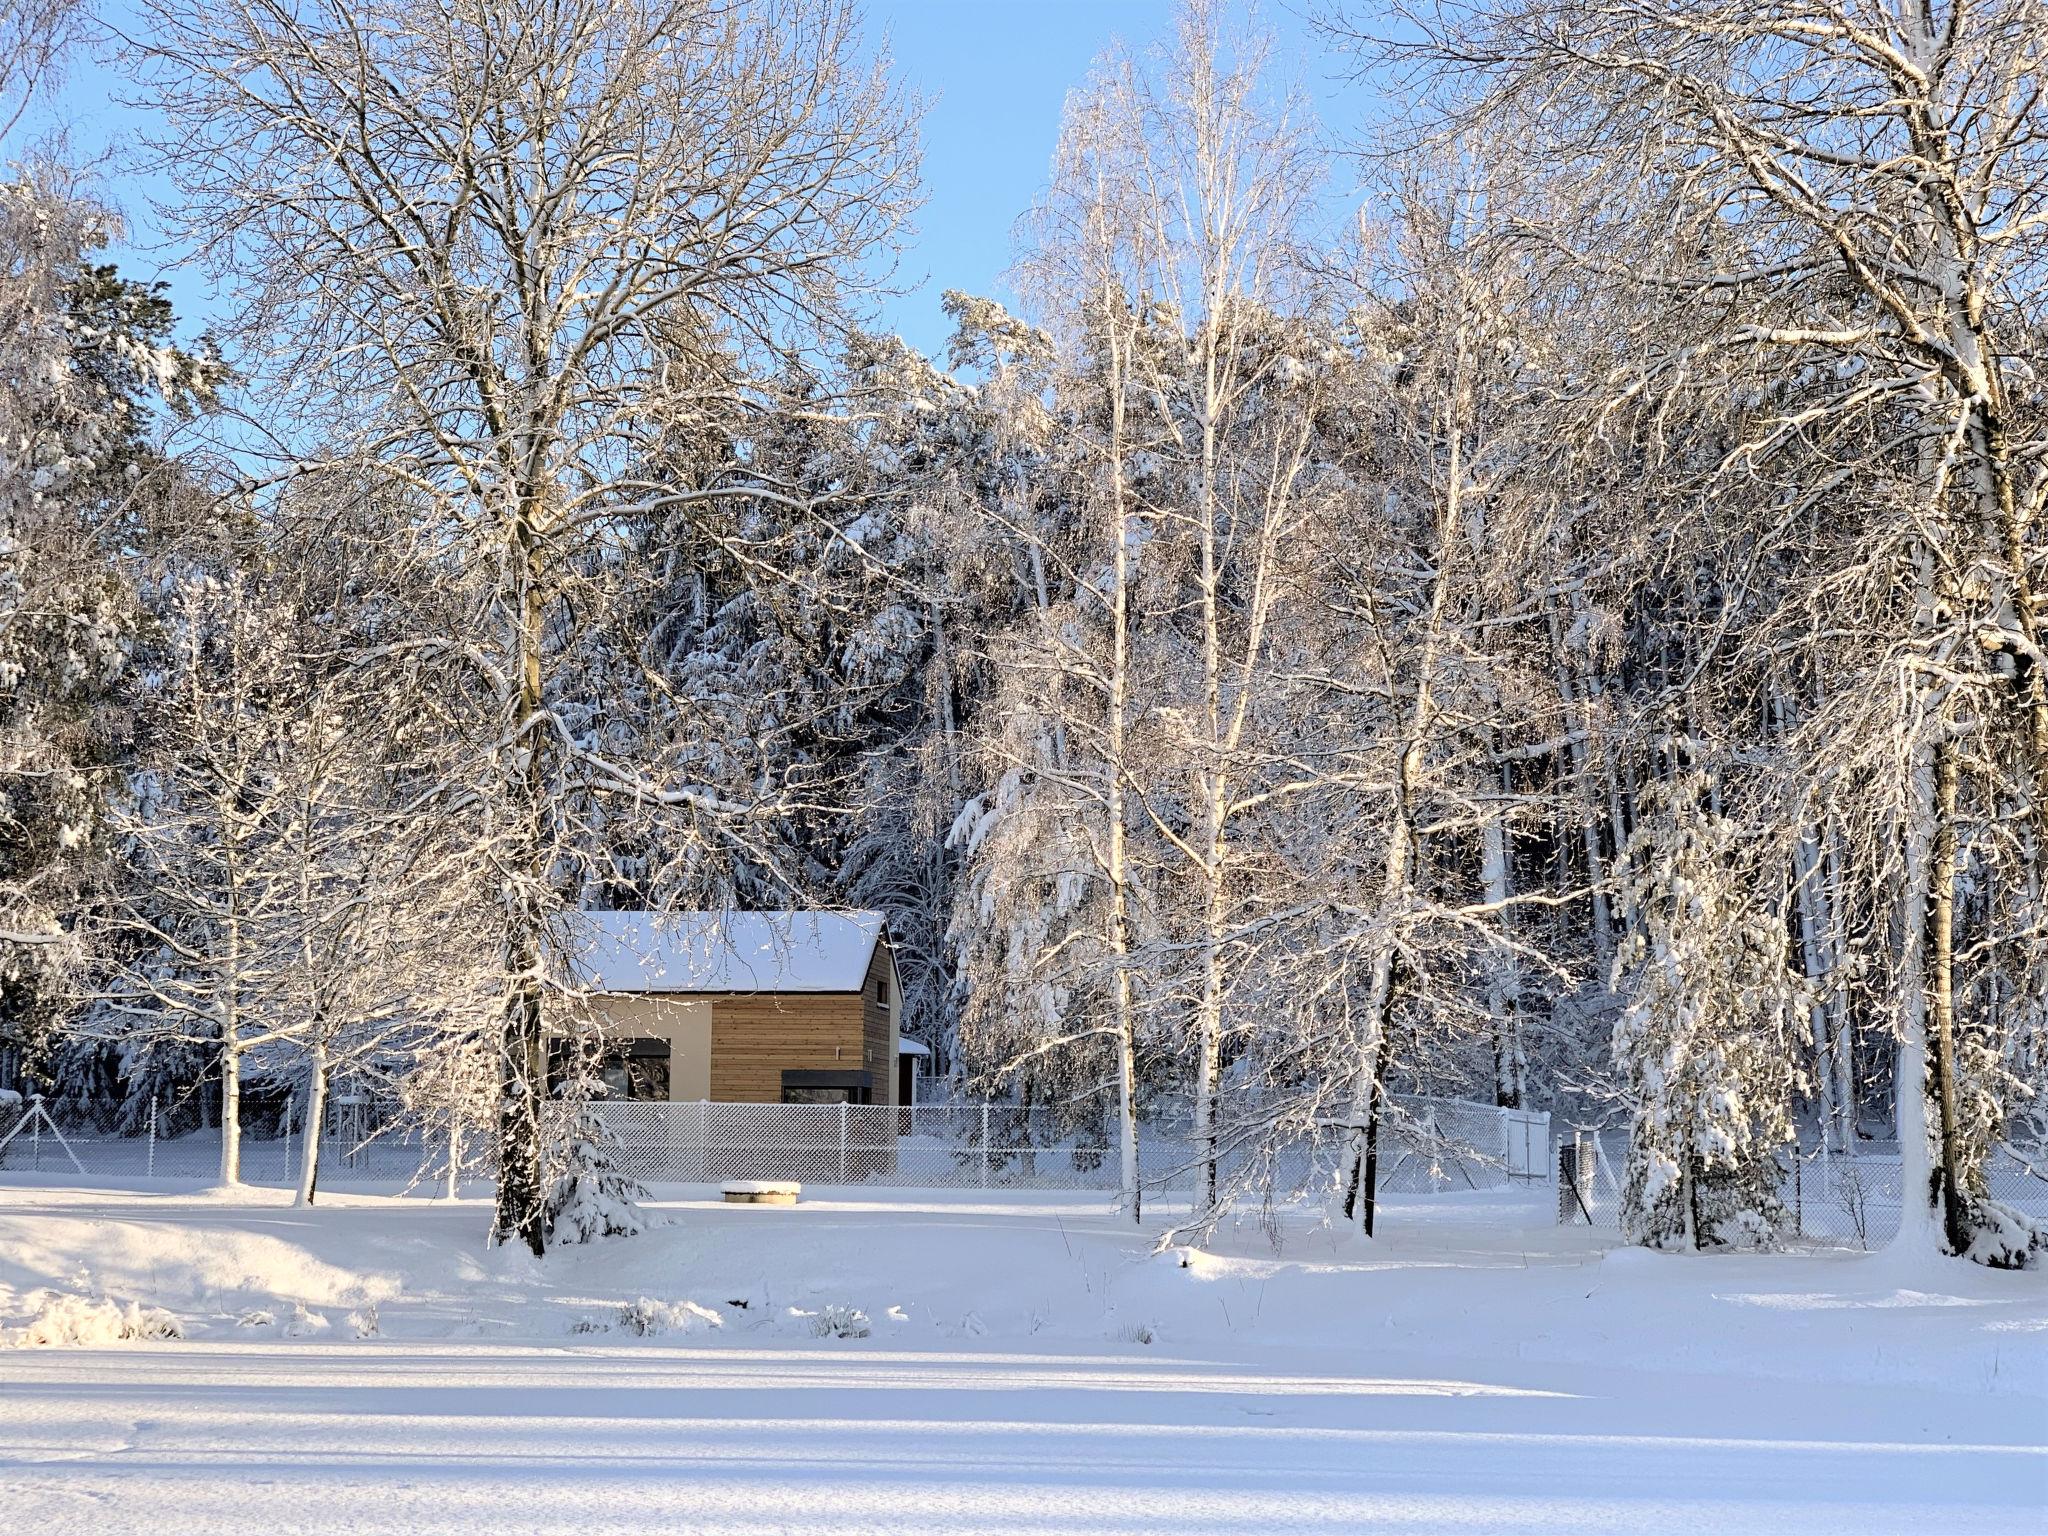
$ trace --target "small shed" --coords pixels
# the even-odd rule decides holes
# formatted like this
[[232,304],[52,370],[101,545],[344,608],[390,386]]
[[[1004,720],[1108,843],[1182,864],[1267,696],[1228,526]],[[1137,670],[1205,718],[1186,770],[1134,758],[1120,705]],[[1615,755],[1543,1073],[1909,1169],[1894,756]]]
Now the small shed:
[[590,1011],[606,1043],[600,1065],[614,1099],[689,1102],[895,1104],[900,1038],[900,990],[886,921],[872,911],[680,912],[576,912],[565,923],[561,947],[574,1004]]

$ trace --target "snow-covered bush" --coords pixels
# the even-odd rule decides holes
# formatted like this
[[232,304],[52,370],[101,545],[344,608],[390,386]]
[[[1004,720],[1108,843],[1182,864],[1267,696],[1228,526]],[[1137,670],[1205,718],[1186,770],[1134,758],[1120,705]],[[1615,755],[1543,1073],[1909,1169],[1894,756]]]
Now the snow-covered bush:
[[102,1347],[117,1343],[174,1340],[184,1335],[177,1317],[161,1308],[58,1293],[47,1298],[34,1318],[25,1326],[4,1337],[6,1343],[16,1347]]
[[641,1297],[618,1307],[615,1325],[620,1331],[643,1337],[695,1334],[723,1327],[723,1317],[715,1311],[688,1300],[670,1302]]
[[871,1323],[866,1313],[857,1308],[832,1304],[809,1316],[808,1327],[812,1336],[819,1338],[857,1339],[870,1337],[872,1331]]
[[1810,1000],[1806,983],[1789,969],[1786,917],[1765,899],[1749,836],[1737,823],[1706,808],[1705,782],[1689,776],[1661,797],[1629,846],[1629,889],[1637,915],[1636,931],[1616,962],[1616,987],[1627,1000],[1614,1031],[1614,1053],[1631,1115],[1630,1149],[1623,1184],[1622,1227],[1628,1240],[1652,1247],[1759,1246],[1772,1238],[1782,1222],[1777,1152],[1796,1138],[1790,1108],[1804,1081],[1798,1064],[1807,1036]]
[[1972,1201],[1973,1240],[1963,1256],[1989,1267],[2007,1269],[2025,1269],[2039,1267],[2048,1253],[2048,1226],[2003,1202],[1986,1197]]
[[309,1309],[302,1304],[295,1302],[283,1322],[282,1331],[286,1338],[310,1337],[325,1333],[331,1328],[331,1321],[325,1314]]

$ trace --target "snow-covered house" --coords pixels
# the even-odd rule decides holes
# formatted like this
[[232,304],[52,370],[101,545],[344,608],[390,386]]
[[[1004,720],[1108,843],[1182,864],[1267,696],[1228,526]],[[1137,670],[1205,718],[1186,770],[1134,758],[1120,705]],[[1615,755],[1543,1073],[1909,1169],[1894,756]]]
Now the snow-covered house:
[[564,924],[561,951],[574,1005],[589,1009],[607,1043],[600,1066],[614,1098],[663,1101],[896,1103],[899,1077],[900,991],[886,922],[878,912],[580,912]]

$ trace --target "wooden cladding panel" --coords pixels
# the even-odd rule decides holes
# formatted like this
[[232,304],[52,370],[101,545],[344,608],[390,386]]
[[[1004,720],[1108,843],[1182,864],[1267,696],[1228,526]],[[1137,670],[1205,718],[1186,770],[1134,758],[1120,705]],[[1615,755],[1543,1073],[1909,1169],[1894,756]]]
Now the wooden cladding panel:
[[873,1104],[895,1103],[897,1075],[890,1030],[890,1004],[882,999],[882,984],[889,976],[891,968],[887,944],[876,944],[860,997],[863,1041],[863,1067],[871,1073]]
[[722,1102],[777,1103],[781,1098],[783,1070],[870,1071],[864,1059],[864,996],[859,994],[727,994],[712,997],[711,1099]]

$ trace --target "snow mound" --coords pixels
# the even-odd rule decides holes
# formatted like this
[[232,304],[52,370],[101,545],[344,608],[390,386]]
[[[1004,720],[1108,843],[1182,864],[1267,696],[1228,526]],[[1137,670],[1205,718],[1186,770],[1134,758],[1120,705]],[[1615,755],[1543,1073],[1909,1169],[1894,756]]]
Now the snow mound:
[[1641,1245],[1627,1245],[1614,1248],[1600,1258],[1600,1268],[1604,1271],[1655,1273],[1670,1272],[1666,1267],[1674,1261],[1685,1262],[1681,1256],[1659,1251]]
[[131,1302],[126,1304],[68,1294],[56,1294],[47,1298],[29,1324],[6,1335],[0,1341],[17,1348],[76,1347],[99,1347],[128,1342],[156,1342],[181,1338],[184,1333],[177,1317],[163,1309]]

